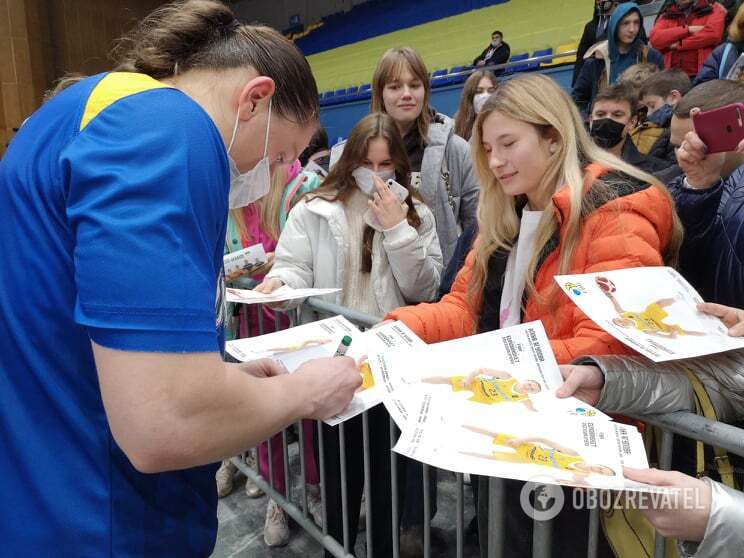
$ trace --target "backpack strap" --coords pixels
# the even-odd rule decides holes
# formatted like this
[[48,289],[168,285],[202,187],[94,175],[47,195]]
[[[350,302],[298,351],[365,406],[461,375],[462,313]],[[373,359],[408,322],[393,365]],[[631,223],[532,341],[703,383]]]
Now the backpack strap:
[[[696,410],[697,414],[701,415],[710,420],[717,421],[717,416],[714,407],[704,386],[697,376],[688,369],[684,367],[684,371],[693,388]],[[734,478],[734,470],[729,457],[726,451],[720,448],[712,446],[716,467],[723,483],[727,486],[732,488],[736,488],[736,484]],[[704,475],[705,469],[704,443],[697,440],[697,476],[700,477]]]
[[734,45],[730,42],[727,42],[725,45],[722,57],[719,66],[719,72],[718,79],[725,79],[724,73],[725,71],[726,61]]

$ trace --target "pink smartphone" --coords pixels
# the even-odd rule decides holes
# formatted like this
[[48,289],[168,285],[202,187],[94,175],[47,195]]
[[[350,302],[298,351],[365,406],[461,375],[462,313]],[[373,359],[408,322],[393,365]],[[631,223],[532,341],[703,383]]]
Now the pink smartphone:
[[696,133],[706,145],[710,153],[733,152],[744,138],[744,103],[734,103],[708,111],[695,113],[693,117],[693,123]]

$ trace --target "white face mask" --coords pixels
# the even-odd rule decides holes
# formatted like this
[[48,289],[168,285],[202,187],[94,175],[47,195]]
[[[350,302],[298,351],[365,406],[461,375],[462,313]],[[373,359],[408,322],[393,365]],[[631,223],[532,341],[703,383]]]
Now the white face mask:
[[355,180],[359,188],[367,195],[371,197],[376,190],[373,177],[376,175],[385,182],[390,179],[395,179],[395,171],[393,170],[375,172],[365,167],[358,167],[352,172],[352,176]]
[[227,151],[229,160],[231,180],[229,195],[229,208],[234,209],[246,206],[264,196],[269,192],[271,185],[270,165],[268,155],[268,145],[272,106],[272,101],[270,97],[269,102],[265,140],[263,157],[253,169],[241,174],[233,158],[229,154],[234,142],[237,133],[239,122],[239,110],[237,115],[231,139]]
[[484,104],[491,94],[492,93],[485,92],[474,95],[473,100],[473,107],[476,114],[480,113]]

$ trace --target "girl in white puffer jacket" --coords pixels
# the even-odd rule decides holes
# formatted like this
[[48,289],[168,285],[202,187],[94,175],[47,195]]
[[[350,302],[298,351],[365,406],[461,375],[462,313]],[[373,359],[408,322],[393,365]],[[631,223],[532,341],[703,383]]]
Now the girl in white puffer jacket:
[[[400,305],[434,300],[437,294],[442,266],[442,256],[432,212],[410,187],[410,169],[405,147],[395,122],[387,114],[375,113],[364,117],[352,130],[342,155],[321,186],[293,208],[276,246],[274,266],[257,290],[268,293],[285,284],[295,288],[318,287],[339,287],[343,290],[330,300],[355,310],[380,317]],[[361,416],[345,422],[347,485],[347,523],[350,527],[350,549],[354,546],[364,480]],[[337,540],[343,540],[338,429],[323,425],[328,533]],[[372,486],[389,486],[391,470],[390,457],[389,415],[380,404],[368,412],[370,449],[370,470]],[[371,493],[374,555],[391,557],[393,534],[389,514],[392,505],[390,490],[379,489]],[[405,200],[401,201],[385,181],[391,178],[401,185]],[[399,482],[404,482],[405,475],[399,475]]]
[[[401,305],[433,300],[436,296],[442,267],[442,258],[432,212],[410,188],[409,167],[404,144],[393,120],[385,114],[375,113],[363,118],[352,130],[343,154],[321,186],[293,208],[277,245],[273,268],[256,291],[271,292],[285,283],[294,288],[317,287],[338,287],[342,289],[331,301],[367,314],[380,316]],[[384,181],[391,178],[410,191],[402,203]]]

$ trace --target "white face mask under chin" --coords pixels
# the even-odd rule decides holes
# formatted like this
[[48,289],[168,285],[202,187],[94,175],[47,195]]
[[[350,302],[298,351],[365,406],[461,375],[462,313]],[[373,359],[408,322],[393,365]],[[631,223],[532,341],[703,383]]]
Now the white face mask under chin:
[[371,197],[376,190],[373,177],[376,175],[384,181],[384,182],[390,179],[395,179],[395,170],[375,172],[365,167],[358,167],[352,172],[352,176],[355,180],[358,186],[367,196]]
[[231,181],[229,195],[229,208],[234,209],[246,206],[264,196],[269,192],[271,185],[270,165],[268,155],[268,143],[272,110],[272,100],[269,99],[267,122],[263,158],[249,171],[241,174],[234,160],[229,154],[235,140],[239,124],[239,109],[237,114],[230,142],[227,150],[230,167]]
[[473,107],[476,114],[479,114],[484,104],[491,94],[487,92],[477,94],[473,96]]

